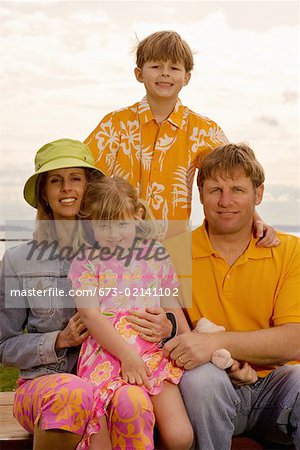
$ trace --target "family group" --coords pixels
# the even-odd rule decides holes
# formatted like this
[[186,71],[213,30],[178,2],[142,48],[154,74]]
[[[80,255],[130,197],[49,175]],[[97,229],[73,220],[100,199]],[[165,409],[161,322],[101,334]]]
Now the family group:
[[[140,450],[170,449],[230,450],[233,436],[245,433],[283,446],[292,444],[300,450],[300,239],[276,230],[261,219],[256,210],[263,198],[265,175],[250,145],[230,143],[221,129],[213,120],[192,111],[181,103],[177,95],[190,81],[194,56],[188,44],[175,31],[159,31],[145,38],[137,45],[135,79],[145,87],[146,95],[140,102],[106,115],[84,142],[65,138],[48,143],[36,152],[35,172],[24,184],[24,198],[36,211],[36,228],[31,241],[6,250],[2,261],[0,285],[0,360],[3,365],[17,367],[20,374],[14,400],[14,416],[33,437],[33,450]],[[199,197],[204,216],[203,224],[192,231],[190,225],[193,181],[196,171]]]

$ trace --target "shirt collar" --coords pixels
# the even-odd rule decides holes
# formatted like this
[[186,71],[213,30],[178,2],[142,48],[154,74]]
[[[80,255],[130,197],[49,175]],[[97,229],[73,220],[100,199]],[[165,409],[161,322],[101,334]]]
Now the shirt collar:
[[145,125],[144,124],[153,120],[154,120],[154,116],[153,115],[146,96],[145,96],[139,104],[138,103],[137,111],[141,125]]
[[[154,120],[154,117],[148,102],[146,95],[138,105],[138,109],[137,110],[141,126],[151,121]],[[167,121],[178,128],[181,128],[183,124],[184,114],[185,107],[182,104],[179,98],[178,98],[173,111],[168,118]]]
[[205,220],[202,225],[194,230],[192,233],[192,257],[193,259],[210,256],[211,255],[215,253],[216,253],[212,246],[208,237],[208,236],[205,225]]
[[[219,256],[217,251],[214,250],[208,236],[205,225],[205,220],[203,224],[192,232],[192,257],[193,259],[210,256],[214,254]],[[272,258],[272,249],[268,248],[260,247],[259,248],[255,246],[258,240],[252,236],[249,245],[244,253],[244,258],[251,259],[257,259]]]
[[256,247],[256,243],[258,242],[258,238],[254,238],[252,234],[252,236],[249,245],[245,252],[245,256],[247,256],[249,260],[250,259],[256,259],[271,258],[272,256],[272,249],[270,248],[260,247]]

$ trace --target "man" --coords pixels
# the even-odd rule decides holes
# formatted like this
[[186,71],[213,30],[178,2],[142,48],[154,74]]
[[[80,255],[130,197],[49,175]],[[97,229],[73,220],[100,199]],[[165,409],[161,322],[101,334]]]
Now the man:
[[[191,248],[192,260],[192,305],[186,304],[186,310],[193,327],[202,316],[224,327],[226,331],[211,334],[194,332],[177,336],[165,344],[166,351],[177,364],[187,370],[181,382],[181,390],[196,436],[196,447],[205,450],[227,450],[231,448],[232,436],[246,431],[257,437],[283,444],[292,443],[300,450],[300,240],[293,236],[278,232],[281,243],[279,247],[267,249],[256,247],[257,240],[252,235],[252,219],[255,207],[261,203],[263,192],[264,173],[253,152],[247,145],[228,144],[218,148],[204,159],[199,172],[197,181],[205,216],[204,224],[192,232]],[[227,374],[209,362],[214,351],[225,347],[236,360],[248,362],[257,371],[258,381],[251,384],[242,383],[248,376],[243,362],[240,369]],[[166,244],[178,272],[184,273],[184,254],[188,247],[188,234],[171,240]]]

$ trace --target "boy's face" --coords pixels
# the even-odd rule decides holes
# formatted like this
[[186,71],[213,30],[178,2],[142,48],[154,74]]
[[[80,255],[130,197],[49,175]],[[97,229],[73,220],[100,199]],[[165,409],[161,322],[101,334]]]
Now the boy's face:
[[179,93],[183,86],[187,85],[190,79],[191,73],[186,71],[183,64],[179,63],[175,63],[175,64],[168,60],[169,61],[150,61],[145,63],[142,69],[135,68],[135,75],[137,80],[145,85],[148,99],[168,99],[176,101]]

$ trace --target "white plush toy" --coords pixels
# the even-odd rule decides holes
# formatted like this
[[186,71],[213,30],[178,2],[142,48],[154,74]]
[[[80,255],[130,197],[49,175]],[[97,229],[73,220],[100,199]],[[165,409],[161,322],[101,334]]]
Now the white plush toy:
[[[232,366],[233,362],[234,362],[229,351],[225,349],[219,349],[214,351],[211,358],[211,362],[217,367],[221,369],[226,369]],[[225,331],[225,327],[217,325],[205,318],[201,318],[198,322],[195,328],[196,332],[209,333],[213,333],[223,331]]]

